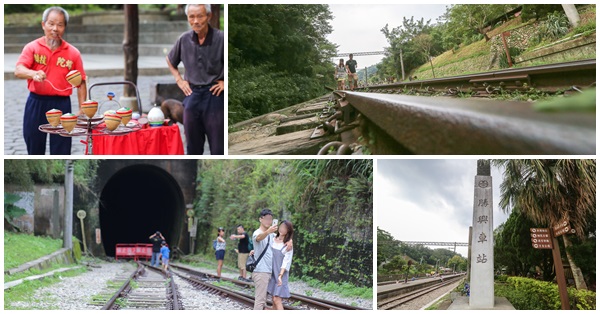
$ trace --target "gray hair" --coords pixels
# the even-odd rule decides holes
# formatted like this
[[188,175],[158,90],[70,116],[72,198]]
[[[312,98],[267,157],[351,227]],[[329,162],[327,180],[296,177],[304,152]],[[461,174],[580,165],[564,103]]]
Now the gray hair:
[[42,20],[42,22],[46,23],[48,16],[52,11],[57,11],[63,14],[65,21],[65,27],[68,23],[69,19],[69,15],[67,11],[61,7],[57,6],[47,8],[43,13]]
[[[185,13],[187,17],[188,14],[188,7],[193,6],[203,6],[200,4],[187,4],[185,8]],[[211,5],[209,4],[203,4],[205,8],[206,12],[206,14],[211,14]]]

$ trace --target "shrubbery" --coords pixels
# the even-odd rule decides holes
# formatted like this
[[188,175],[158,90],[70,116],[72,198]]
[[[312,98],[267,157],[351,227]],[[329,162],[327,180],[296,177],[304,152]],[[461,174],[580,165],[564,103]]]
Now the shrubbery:
[[[508,277],[505,284],[496,284],[494,293],[498,296],[503,296],[507,298],[517,310],[561,310],[561,304],[557,284],[523,277]],[[595,292],[587,290],[578,290],[574,288],[568,288],[569,299],[571,309],[588,310],[595,310],[596,306],[595,302],[596,296]]]
[[243,68],[230,70],[229,73],[230,77],[228,86],[229,90],[228,107],[229,105],[229,125],[257,116],[288,107],[297,103],[320,96],[325,93],[323,85],[317,79],[313,79],[299,74],[289,74],[282,72],[274,72],[269,69],[269,65],[263,65],[259,66],[251,66]]

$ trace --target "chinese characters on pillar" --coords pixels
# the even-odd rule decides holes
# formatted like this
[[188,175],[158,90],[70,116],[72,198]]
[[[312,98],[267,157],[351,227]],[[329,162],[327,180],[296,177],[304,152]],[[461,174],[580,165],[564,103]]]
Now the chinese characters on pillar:
[[488,217],[487,215],[483,215],[478,217],[478,221],[476,221],[480,224],[483,223],[487,223],[488,221]]
[[484,243],[483,242],[487,241],[486,236],[483,232],[479,235],[479,240],[478,242]]
[[478,206],[487,207],[489,204],[487,199],[479,199]]
[[477,263],[486,263],[487,261],[487,259],[486,254],[479,254],[477,257]]

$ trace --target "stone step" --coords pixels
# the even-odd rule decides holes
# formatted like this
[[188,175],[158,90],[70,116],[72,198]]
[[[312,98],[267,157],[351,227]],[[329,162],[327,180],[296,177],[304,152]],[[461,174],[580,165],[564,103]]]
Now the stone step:
[[[65,34],[64,38],[67,42],[71,43],[122,44],[124,36],[123,32],[112,32],[110,33],[69,33]],[[174,44],[181,34],[187,30],[185,29],[181,31],[141,32],[139,38],[139,44]],[[4,41],[5,44],[17,44],[22,46],[42,36],[41,31],[34,34],[21,34],[9,33],[5,34]]]
[[[182,32],[190,29],[189,25],[187,21],[171,21],[148,23],[143,23],[141,20],[139,29],[140,34],[148,32]],[[74,33],[84,33],[88,34],[97,33],[119,33],[123,34],[124,30],[124,24],[119,24],[87,25],[69,24],[66,30],[65,34]],[[43,32],[40,25],[34,26],[9,26],[5,27],[4,32],[6,34],[34,34],[34,36],[41,36]]]
[[[123,48],[122,44],[84,44],[72,43],[83,54],[119,55],[123,55]],[[174,44],[140,44],[138,48],[139,56],[166,56]],[[4,53],[21,53],[24,45],[9,44],[5,44],[4,49]]]

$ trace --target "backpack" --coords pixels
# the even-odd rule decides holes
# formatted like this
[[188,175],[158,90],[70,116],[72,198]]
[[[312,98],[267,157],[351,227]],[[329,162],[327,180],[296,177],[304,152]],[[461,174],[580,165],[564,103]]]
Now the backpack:
[[217,244],[217,240],[215,240],[217,239],[213,240],[213,249],[216,250]]
[[251,251],[254,249],[253,242],[251,241],[249,241],[248,246],[248,250]]

